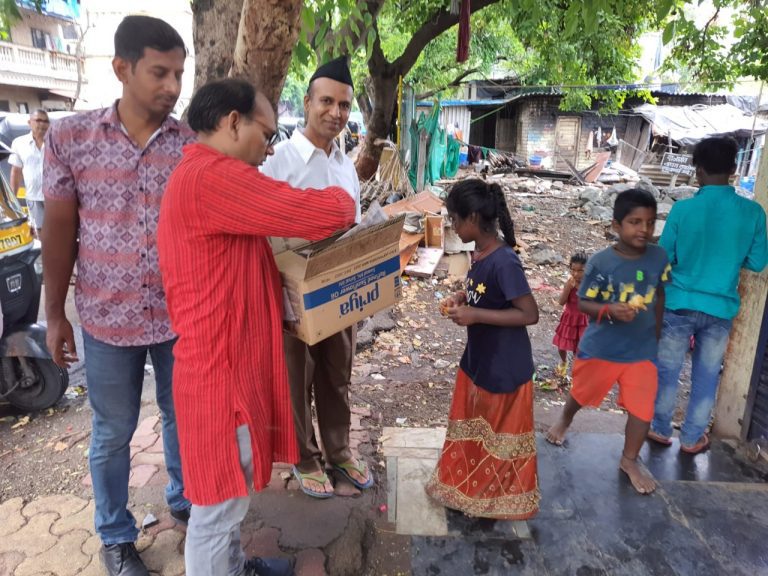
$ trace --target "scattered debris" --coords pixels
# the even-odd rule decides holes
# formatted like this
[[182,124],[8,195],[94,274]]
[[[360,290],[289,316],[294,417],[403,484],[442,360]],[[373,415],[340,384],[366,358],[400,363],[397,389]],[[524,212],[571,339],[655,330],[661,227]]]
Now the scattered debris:
[[143,520],[142,525],[142,530],[144,531],[160,523],[159,521],[152,513],[148,513]]

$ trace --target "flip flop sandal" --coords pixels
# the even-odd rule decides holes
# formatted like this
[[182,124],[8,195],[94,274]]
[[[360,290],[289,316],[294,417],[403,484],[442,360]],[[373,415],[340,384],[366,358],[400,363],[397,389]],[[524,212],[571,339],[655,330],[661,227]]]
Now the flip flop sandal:
[[697,443],[692,446],[688,447],[681,444],[680,448],[682,452],[693,455],[701,453],[709,448],[710,442],[708,435],[705,433]]
[[331,482],[330,481],[326,473],[301,473],[295,465],[292,469],[293,474],[297,481],[301,490],[308,496],[319,499],[326,499],[334,496],[334,492],[319,492],[311,489],[304,485],[304,481],[308,480],[325,485]]
[[[357,465],[354,460],[341,464],[333,464],[333,468],[338,471],[358,489],[363,490],[371,487],[374,483],[374,479],[372,474],[367,465],[361,460],[357,460]],[[367,477],[367,481],[363,484],[350,475],[350,471],[354,471],[361,475]]]
[[672,441],[671,438],[662,435],[650,429],[647,434],[647,438],[652,441],[660,445],[667,447],[672,445]]

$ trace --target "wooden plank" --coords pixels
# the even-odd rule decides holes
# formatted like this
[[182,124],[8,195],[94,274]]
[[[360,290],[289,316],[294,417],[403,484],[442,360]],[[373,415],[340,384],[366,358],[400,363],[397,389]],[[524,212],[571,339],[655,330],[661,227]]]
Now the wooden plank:
[[423,214],[429,213],[432,214],[440,214],[444,203],[438,196],[429,191],[424,191],[413,196],[406,198],[395,203],[383,206],[383,210],[387,216],[391,218],[395,215],[405,212],[419,212]]
[[586,172],[582,172],[584,181],[588,183],[592,183],[596,181],[609,159],[610,159],[611,153],[606,151],[598,153],[596,157],[596,161],[594,166]]
[[411,258],[418,248],[424,237],[424,234],[412,234],[404,231],[401,236],[399,244],[400,256],[400,266],[401,274],[406,268]]

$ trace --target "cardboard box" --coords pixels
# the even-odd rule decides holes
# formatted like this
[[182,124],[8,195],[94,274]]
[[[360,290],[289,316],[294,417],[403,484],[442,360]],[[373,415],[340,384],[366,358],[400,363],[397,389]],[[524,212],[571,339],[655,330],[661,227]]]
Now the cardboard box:
[[311,243],[277,254],[275,258],[282,277],[286,317],[283,326],[306,343],[312,345],[384,309],[394,305],[401,295],[399,244],[404,218],[398,217],[367,229],[350,238],[335,241],[338,236],[316,243]]
[[432,248],[443,248],[443,228],[444,224],[442,215],[427,215],[425,218],[425,247]]

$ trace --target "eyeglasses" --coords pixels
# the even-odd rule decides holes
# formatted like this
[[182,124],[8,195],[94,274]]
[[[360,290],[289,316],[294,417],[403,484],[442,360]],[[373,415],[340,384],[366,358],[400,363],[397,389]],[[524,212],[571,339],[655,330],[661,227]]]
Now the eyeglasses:
[[274,147],[278,140],[279,136],[279,132],[277,131],[273,132],[271,135],[267,136],[270,130],[265,124],[257,119],[253,120],[260,125],[264,130],[265,141],[265,145],[267,149]]

